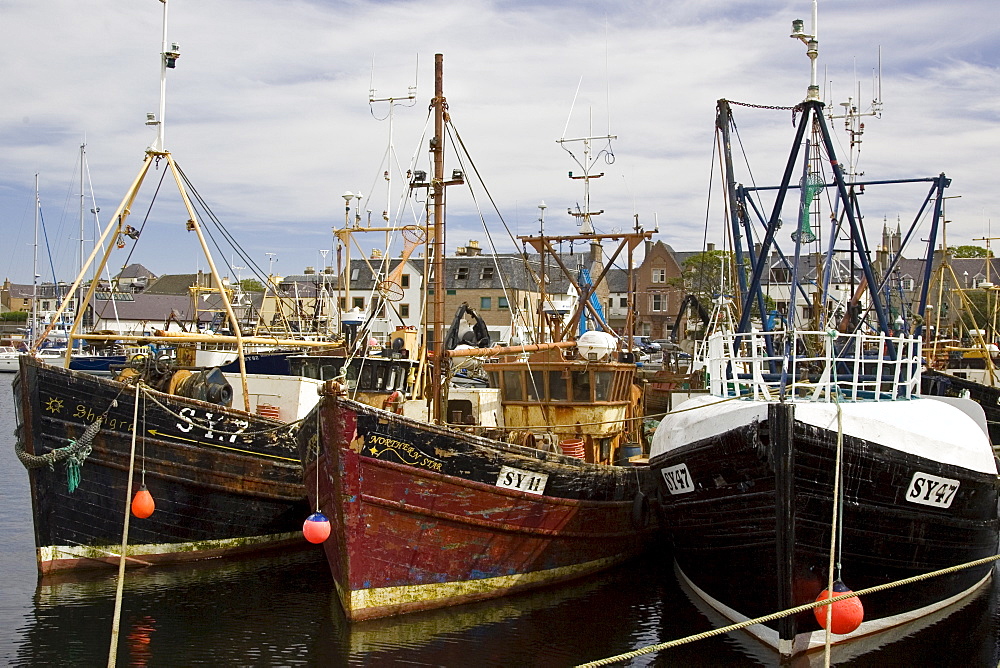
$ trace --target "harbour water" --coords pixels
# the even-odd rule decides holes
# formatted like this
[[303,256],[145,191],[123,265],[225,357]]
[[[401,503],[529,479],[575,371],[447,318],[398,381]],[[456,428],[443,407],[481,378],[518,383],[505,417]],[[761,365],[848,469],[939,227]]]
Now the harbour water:
[[[571,666],[710,630],[726,622],[699,607],[677,583],[670,566],[652,555],[586,581],[492,601],[351,625],[345,621],[320,550],[312,549],[279,556],[127,571],[123,590],[118,665],[141,666],[503,666]],[[14,418],[9,373],[0,375],[0,569],[0,662],[13,666],[89,666],[107,665],[117,584],[115,570],[39,580],[36,574],[27,476],[13,452]],[[835,666],[997,666],[1000,655],[1000,576],[984,592],[941,616],[847,646],[833,655]],[[627,666],[777,666],[777,656],[746,635],[738,632],[635,658]],[[823,665],[822,654],[797,659],[791,666]]]

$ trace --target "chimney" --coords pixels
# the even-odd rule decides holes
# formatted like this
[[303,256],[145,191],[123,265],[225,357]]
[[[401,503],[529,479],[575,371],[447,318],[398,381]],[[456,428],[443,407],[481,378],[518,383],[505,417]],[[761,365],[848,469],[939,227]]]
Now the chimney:
[[707,252],[711,252],[715,251],[715,243],[711,242],[707,242]]

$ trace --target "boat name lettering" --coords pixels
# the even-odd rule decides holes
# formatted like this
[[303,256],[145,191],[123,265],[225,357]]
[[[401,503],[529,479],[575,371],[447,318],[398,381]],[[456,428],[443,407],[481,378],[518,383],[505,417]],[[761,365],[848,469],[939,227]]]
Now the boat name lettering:
[[[73,417],[81,418],[85,422],[90,423],[95,421],[101,414],[95,413],[94,409],[84,404],[77,404]],[[102,423],[102,428],[111,429],[117,429],[123,431],[132,431],[132,423],[128,421],[105,417]]]
[[369,434],[366,438],[367,451],[371,456],[381,459],[388,459],[382,455],[391,454],[402,463],[438,472],[442,471],[443,462],[426,454],[411,444],[386,436],[378,434]]
[[960,486],[960,480],[944,478],[921,472],[916,472],[913,476],[906,494],[906,500],[919,504],[943,508],[949,508],[953,501],[956,493]]
[[[176,428],[185,433],[189,433],[196,426],[205,431],[204,438],[211,439],[233,443],[249,426],[249,421],[243,420],[226,419],[224,415],[219,417],[213,412],[204,412],[201,418],[197,417],[198,411],[190,407],[183,407],[178,412],[179,416],[191,419],[174,423]],[[223,427],[222,433],[216,434],[213,429]],[[237,428],[231,431],[233,427]]]
[[547,483],[548,475],[536,472],[523,470],[506,466],[502,466],[495,486],[511,489],[539,495],[543,494]]
[[660,470],[668,490],[671,494],[675,495],[687,493],[694,491],[694,485],[685,463],[665,468]]

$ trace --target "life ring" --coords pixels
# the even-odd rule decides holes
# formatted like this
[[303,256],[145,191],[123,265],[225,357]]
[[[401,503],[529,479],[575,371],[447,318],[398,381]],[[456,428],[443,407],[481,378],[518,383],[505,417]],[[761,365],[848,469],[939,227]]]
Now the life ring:
[[394,391],[386,397],[383,403],[383,409],[398,414],[402,414],[403,396],[399,391]]

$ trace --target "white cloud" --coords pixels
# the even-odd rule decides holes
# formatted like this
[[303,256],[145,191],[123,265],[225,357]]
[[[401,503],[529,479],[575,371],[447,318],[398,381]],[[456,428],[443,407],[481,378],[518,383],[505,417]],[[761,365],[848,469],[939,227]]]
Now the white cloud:
[[[418,99],[395,112],[394,143],[404,169],[413,154],[426,164],[426,147],[417,147],[432,89],[433,53],[445,54],[445,90],[456,126],[514,234],[536,231],[539,200],[547,201],[547,230],[569,232],[572,224],[563,212],[583,198],[578,183],[565,178],[576,167],[554,140],[608,131],[609,110],[615,160],[593,187],[593,208],[606,210],[598,222],[606,228],[631,226],[634,212],[651,228],[655,212],[663,240],[680,250],[701,248],[710,180],[721,183],[712,162],[716,99],[789,107],[803,98],[810,71],[803,44],[788,38],[791,18],[809,19],[809,1],[527,2],[293,2],[172,0],[168,38],[181,44],[181,59],[168,76],[167,147],[218,216],[263,267],[266,252],[277,253],[276,271],[291,273],[319,262],[317,250],[331,247],[331,227],[344,221],[342,191],[363,191],[376,219],[386,207],[382,174],[388,134],[385,103],[369,108],[367,94],[373,84],[378,96],[405,96],[417,70]],[[146,112],[157,111],[161,2],[102,0],[91,2],[8,0],[0,32],[8,55],[0,66],[9,97],[0,114],[0,233],[15,249],[0,269],[14,280],[30,280],[31,201],[33,173],[41,173],[43,205],[51,236],[63,240],[55,263],[61,279],[72,275],[76,229],[76,151],[86,135],[91,173],[105,220],[131,181],[153,134],[143,123]],[[881,46],[884,110],[882,119],[866,119],[861,165],[870,178],[931,176],[945,170],[952,178],[949,241],[958,244],[983,235],[1000,202],[991,177],[1000,142],[998,129],[997,6],[988,0],[946,6],[928,1],[887,0],[877,4],[856,1],[820,3],[820,77],[832,85],[835,104],[847,98],[858,79],[866,105]],[[778,181],[793,135],[790,112],[736,108],[737,124],[759,184]],[[201,265],[177,208],[155,215],[133,258],[158,273],[191,271]],[[474,227],[476,206],[468,196],[449,194],[449,249],[485,234]],[[914,205],[870,192],[865,201],[870,219],[905,217]],[[713,204],[710,237],[722,242],[720,208]],[[133,206],[133,221],[146,215],[149,193]]]

